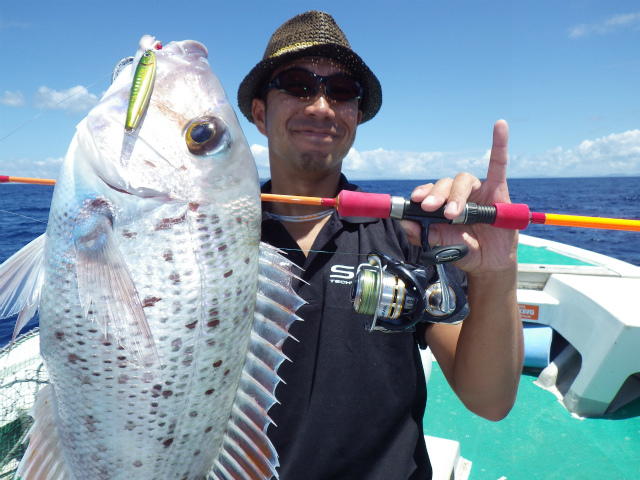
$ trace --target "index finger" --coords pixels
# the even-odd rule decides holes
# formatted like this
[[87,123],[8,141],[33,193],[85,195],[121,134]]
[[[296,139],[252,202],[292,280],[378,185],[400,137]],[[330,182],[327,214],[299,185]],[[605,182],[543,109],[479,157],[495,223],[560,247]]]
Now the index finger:
[[493,137],[493,141],[486,181],[492,183],[506,183],[506,174],[508,154],[507,150],[509,131],[507,122],[504,120],[499,120],[494,124]]

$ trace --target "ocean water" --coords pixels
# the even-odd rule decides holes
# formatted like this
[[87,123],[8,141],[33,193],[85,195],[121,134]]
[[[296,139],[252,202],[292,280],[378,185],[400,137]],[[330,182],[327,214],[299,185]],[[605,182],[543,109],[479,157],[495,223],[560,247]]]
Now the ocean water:
[[[0,184],[0,264],[34,239],[45,232],[49,213],[49,209],[54,187],[50,186],[26,185],[14,185]],[[0,320],[0,347],[6,345],[11,339],[17,316]],[[23,330],[23,333],[38,325],[38,315],[36,315]]]
[[[619,178],[514,179],[508,182],[513,203],[526,203],[533,212],[635,219],[640,220],[640,178],[636,177]],[[0,264],[45,231],[53,189],[49,186],[23,185],[0,185]],[[640,266],[640,232],[631,232],[537,225],[531,225],[523,232],[528,235],[555,241],[594,251]],[[396,180],[354,181],[365,191],[409,197],[413,188],[430,180]],[[15,317],[0,321],[0,348],[10,340],[15,321]],[[37,317],[30,322],[27,328],[37,325]]]

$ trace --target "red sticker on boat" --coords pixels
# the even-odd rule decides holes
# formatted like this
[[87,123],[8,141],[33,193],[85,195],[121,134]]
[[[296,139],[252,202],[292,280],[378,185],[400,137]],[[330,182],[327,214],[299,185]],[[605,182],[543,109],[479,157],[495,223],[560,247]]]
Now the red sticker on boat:
[[537,321],[539,318],[539,306],[535,305],[529,305],[519,304],[519,308],[521,320]]

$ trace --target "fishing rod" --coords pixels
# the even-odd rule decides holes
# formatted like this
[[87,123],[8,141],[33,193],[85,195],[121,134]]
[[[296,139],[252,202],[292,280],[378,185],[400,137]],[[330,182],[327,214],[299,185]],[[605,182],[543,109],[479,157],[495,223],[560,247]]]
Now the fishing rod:
[[52,179],[44,179],[24,177],[17,177],[0,175],[0,183],[23,183],[27,184],[48,185],[55,185],[56,180]]
[[461,215],[453,220],[446,219],[444,215],[445,205],[432,212],[423,211],[420,203],[407,200],[402,197],[385,194],[358,192],[344,190],[335,198],[309,197],[267,194],[261,194],[262,201],[334,207],[341,216],[351,216],[381,218],[410,219],[425,218],[453,224],[469,224],[482,223],[501,228],[524,230],[530,224],[563,226],[617,230],[640,231],[640,220],[581,216],[532,212],[527,204],[517,204],[497,203],[491,206],[467,203]]
[[[532,212],[527,204],[517,204],[497,203],[490,206],[467,203],[462,214],[453,220],[446,219],[444,215],[444,206],[432,212],[422,210],[420,203],[411,201],[402,197],[385,194],[358,192],[343,190],[334,198],[268,194],[261,194],[262,202],[272,202],[331,207],[336,209],[341,216],[406,219],[428,219],[443,223],[471,225],[477,223],[488,224],[500,228],[524,230],[531,224],[629,231],[640,231],[640,220],[598,217]],[[22,177],[0,176],[0,183],[22,183],[44,185],[54,185],[56,180]]]

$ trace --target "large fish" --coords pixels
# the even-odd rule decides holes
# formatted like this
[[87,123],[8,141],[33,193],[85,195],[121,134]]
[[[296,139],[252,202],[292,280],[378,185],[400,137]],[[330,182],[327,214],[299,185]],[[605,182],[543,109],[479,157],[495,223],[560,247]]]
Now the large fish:
[[[100,102],[78,126],[55,189],[46,233],[9,259],[0,269],[0,316],[22,311],[19,325],[40,309],[40,348],[51,379],[34,404],[29,446],[17,473],[23,479],[51,479],[96,480],[139,479],[272,478],[278,457],[264,432],[268,423],[267,410],[275,402],[276,369],[283,359],[281,348],[301,300],[292,292],[290,263],[269,247],[260,244],[260,197],[258,176],[250,150],[223,90],[210,68],[205,47],[194,41],[174,42],[161,49],[152,37],[144,36],[132,65],[122,70]],[[129,99],[143,94],[134,81],[134,66],[155,67],[155,79],[146,76],[151,98],[135,99],[140,119],[125,128]]]

